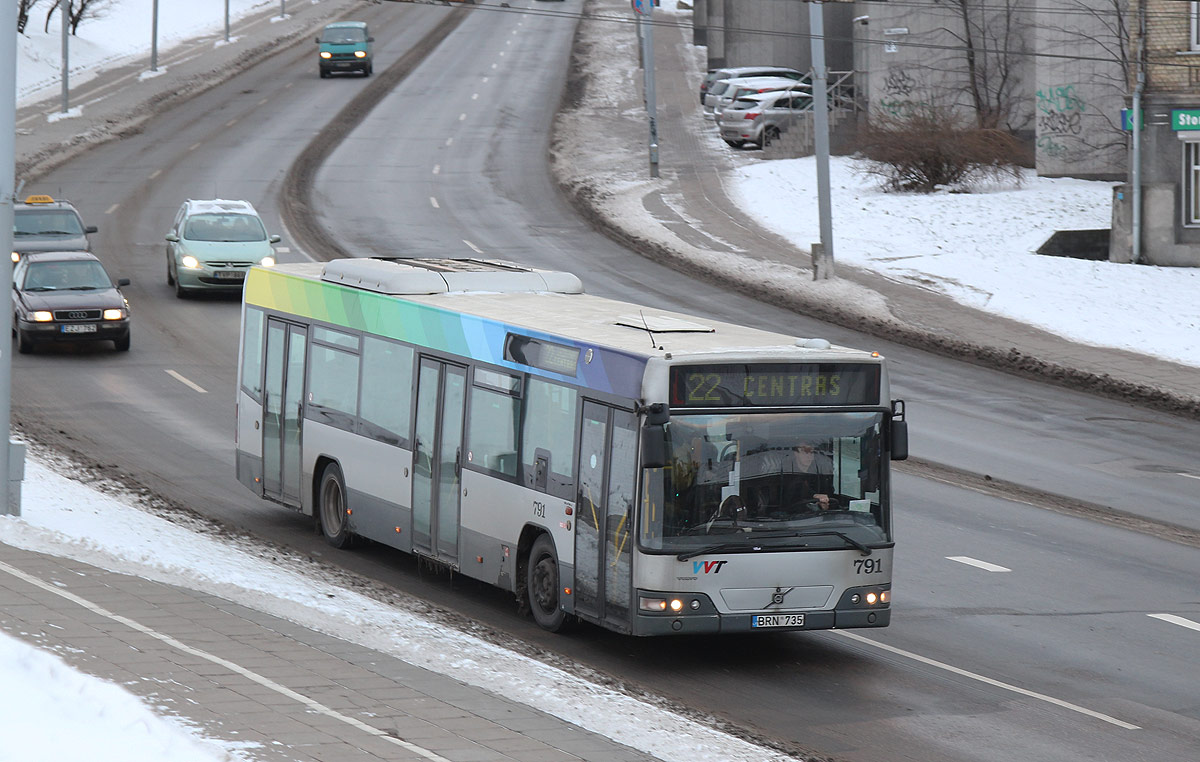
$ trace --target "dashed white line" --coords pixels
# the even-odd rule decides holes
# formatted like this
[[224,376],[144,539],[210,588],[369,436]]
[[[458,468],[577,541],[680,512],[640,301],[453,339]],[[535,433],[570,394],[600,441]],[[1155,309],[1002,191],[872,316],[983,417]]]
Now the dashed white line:
[[1080,713],[1129,730],[1141,729],[1140,727],[1101,713],[1053,697],[1016,686],[981,675],[911,652],[882,643],[845,630],[833,630],[832,632],[841,636],[869,646],[893,653],[915,661],[947,671],[975,681],[1052,704],[1068,710]]
[[473,93],[471,97],[472,100],[477,100],[479,96],[479,93]]
[[463,243],[464,243],[475,252],[482,255],[484,252],[472,242],[466,239],[463,239]]
[[432,170],[432,174],[437,175],[440,173],[440,165],[434,165],[434,166]]
[[465,120],[467,115],[465,113],[461,113],[458,119],[458,121],[463,121]]
[[187,149],[189,152],[193,151],[198,148],[203,144],[200,143],[196,143],[192,145]]
[[257,105],[262,105],[266,104],[269,100],[269,98],[265,97],[258,101]]
[[1200,631],[1200,623],[1190,620],[1186,618],[1170,614],[1148,614],[1149,617],[1157,619],[1191,629]]
[[975,567],[991,572],[1010,572],[1011,569],[969,557],[963,556],[954,556],[952,557],[945,557],[949,560]]
[[489,77],[485,76],[483,77],[482,78],[482,82],[486,83],[489,79]]
[[1181,472],[1177,472],[1177,475],[1183,477],[1193,479],[1200,480],[1200,475],[1193,474]]
[[429,199],[433,208],[440,208],[439,204],[436,198],[437,197],[430,196]]
[[154,179],[158,177],[162,172],[162,169],[158,169],[154,171],[149,175],[149,179]]
[[433,762],[450,762],[445,758],[434,752],[399,738],[338,711],[236,663],[184,643],[171,636],[161,633],[130,618],[116,614],[89,600],[57,587],[43,580],[0,561],[0,570],[43,590],[76,604],[93,613],[158,641],[185,654],[203,659],[306,706],[310,710],[346,724]]
[[498,68],[498,64],[494,63],[491,66],[492,69],[496,69]]
[[445,142],[445,146],[449,146],[453,144],[453,139],[452,137],[448,137]]
[[166,369],[166,373],[185,385],[200,393],[207,393],[207,390],[188,379],[174,370]]
[[235,117],[225,123],[225,127],[229,128],[237,124],[239,119]]
[[109,207],[103,214],[107,215],[111,214],[119,208],[120,204],[119,203],[115,203]]

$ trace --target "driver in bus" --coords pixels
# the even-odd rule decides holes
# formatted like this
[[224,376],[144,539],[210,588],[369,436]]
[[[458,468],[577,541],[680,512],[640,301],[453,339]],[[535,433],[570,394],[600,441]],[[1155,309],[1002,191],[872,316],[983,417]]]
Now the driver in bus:
[[784,464],[783,504],[790,508],[802,504],[808,511],[820,511],[838,507],[836,497],[832,497],[833,479],[832,457],[808,443],[801,443],[793,448],[789,461]]

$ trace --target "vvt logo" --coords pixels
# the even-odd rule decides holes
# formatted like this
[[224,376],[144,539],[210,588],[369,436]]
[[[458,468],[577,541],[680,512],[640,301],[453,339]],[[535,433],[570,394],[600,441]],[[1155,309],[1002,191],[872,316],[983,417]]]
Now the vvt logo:
[[704,574],[715,573],[719,573],[721,569],[728,561],[726,560],[721,560],[717,561],[693,561],[693,574],[699,574],[702,570]]

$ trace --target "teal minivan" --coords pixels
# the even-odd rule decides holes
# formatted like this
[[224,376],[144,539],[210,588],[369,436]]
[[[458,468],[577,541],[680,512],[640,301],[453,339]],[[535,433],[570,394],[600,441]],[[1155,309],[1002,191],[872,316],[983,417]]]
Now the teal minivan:
[[367,23],[358,21],[345,21],[328,24],[316,40],[319,46],[319,72],[321,78],[325,78],[336,72],[360,71],[365,76],[370,76],[373,71],[372,48],[373,37],[369,35]]

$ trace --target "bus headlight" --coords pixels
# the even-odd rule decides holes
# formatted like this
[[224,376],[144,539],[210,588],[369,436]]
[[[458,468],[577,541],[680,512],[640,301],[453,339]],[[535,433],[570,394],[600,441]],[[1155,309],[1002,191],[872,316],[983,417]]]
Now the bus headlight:
[[652,612],[667,612],[678,613],[682,612],[685,606],[684,601],[679,598],[671,598],[649,597],[639,597],[639,609],[643,611]]
[[49,311],[36,311],[32,313],[31,318],[33,322],[49,322],[53,321],[53,314]]
[[124,313],[123,309],[112,308],[103,310],[103,320],[120,320],[124,318]]
[[197,258],[191,255],[186,255],[181,258],[180,262],[183,267],[190,269],[196,269],[200,266]]

